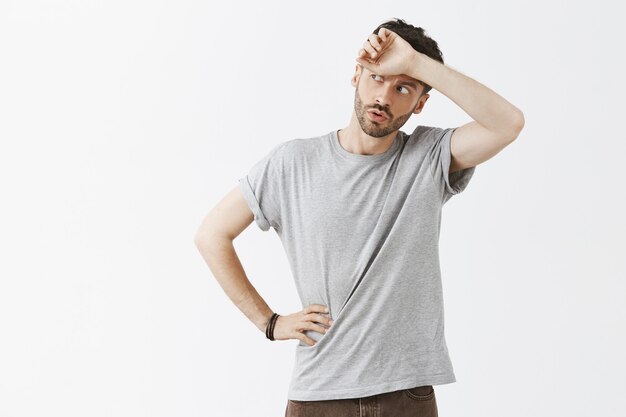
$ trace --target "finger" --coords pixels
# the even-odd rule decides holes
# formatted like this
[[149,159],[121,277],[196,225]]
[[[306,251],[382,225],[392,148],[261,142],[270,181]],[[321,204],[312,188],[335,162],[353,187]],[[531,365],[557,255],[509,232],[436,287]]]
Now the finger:
[[[387,28],[382,28],[380,29],[378,35],[380,36],[384,35],[385,39],[385,41],[390,38],[392,37],[392,36],[395,32],[392,31]],[[381,33],[382,31],[382,35]]]
[[306,330],[315,331],[321,334],[324,334],[329,330],[326,328],[316,324],[311,323],[305,326],[305,328]]
[[368,39],[370,44],[373,46],[376,51],[380,51],[382,48],[378,38],[378,35],[374,34],[371,34]]
[[362,66],[371,72],[376,73],[378,73],[377,64],[373,63],[370,59],[365,59],[365,57],[357,57],[356,59],[357,63],[361,64]]
[[382,38],[383,42],[386,42],[387,39],[386,28],[381,28],[378,33],[378,35]]
[[316,345],[315,344],[315,340],[311,338],[310,338],[302,333],[298,333],[298,336],[294,337],[297,339],[302,341],[310,346]]
[[327,313],[329,310],[327,306],[326,305],[318,304],[310,304],[303,310],[305,314],[313,313],[317,312],[322,313]]
[[365,43],[364,41],[363,47],[370,56],[373,57],[376,55],[376,51],[370,43],[371,42],[367,41]]
[[314,322],[325,324],[329,326],[331,325],[331,319],[328,317],[318,314],[312,313],[305,315],[305,320],[309,321]]
[[[376,59],[371,56],[368,52],[361,48],[358,54],[357,59],[365,59],[369,62],[371,63],[375,63],[376,61]],[[383,55],[381,54],[377,56],[379,57]]]

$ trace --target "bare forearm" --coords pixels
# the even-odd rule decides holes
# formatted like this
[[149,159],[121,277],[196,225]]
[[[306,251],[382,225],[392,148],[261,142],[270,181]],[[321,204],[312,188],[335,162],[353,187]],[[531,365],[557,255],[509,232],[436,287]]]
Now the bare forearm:
[[479,82],[419,52],[415,52],[413,56],[412,73],[407,75],[423,81],[449,98],[465,111],[470,117],[491,131],[505,133],[514,132],[524,123],[523,112],[492,90]]
[[252,321],[259,330],[265,332],[265,327],[273,312],[248,279],[231,240],[227,238],[214,239],[210,242],[203,242],[201,238],[196,238],[196,245],[201,253],[213,274],[224,291],[231,300],[248,319]]

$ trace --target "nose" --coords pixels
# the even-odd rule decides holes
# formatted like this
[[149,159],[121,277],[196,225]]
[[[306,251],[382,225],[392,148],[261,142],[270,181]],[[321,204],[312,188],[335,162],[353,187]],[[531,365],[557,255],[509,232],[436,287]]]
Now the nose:
[[391,99],[393,91],[393,86],[389,83],[383,83],[379,88],[376,94],[376,101],[380,106],[386,107],[391,105]]

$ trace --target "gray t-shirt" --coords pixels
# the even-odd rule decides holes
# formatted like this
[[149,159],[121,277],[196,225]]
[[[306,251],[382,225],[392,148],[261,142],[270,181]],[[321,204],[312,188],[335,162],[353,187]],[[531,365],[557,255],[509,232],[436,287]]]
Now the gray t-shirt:
[[340,145],[336,130],[319,137],[287,140],[273,147],[239,182],[239,186],[254,215],[255,223],[264,231],[274,228],[282,242],[303,308],[312,303],[327,305],[334,322],[326,334],[306,330],[305,334],[318,342],[312,347],[300,340],[295,347],[295,358],[288,399],[297,400],[324,400],[361,397],[418,386],[456,382],[444,335],[444,310],[438,249],[442,207],[451,197],[465,189],[475,170],[475,166],[448,175],[450,162],[450,139],[454,128],[418,126],[410,136],[400,130],[393,143],[385,152],[374,155],[362,155],[349,152]]

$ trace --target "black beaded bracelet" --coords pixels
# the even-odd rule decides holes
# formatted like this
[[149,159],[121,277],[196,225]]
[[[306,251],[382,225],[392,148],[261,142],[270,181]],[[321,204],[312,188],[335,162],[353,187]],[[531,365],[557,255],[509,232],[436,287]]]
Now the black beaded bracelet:
[[274,341],[275,340],[274,335],[274,330],[277,320],[279,316],[278,314],[274,313],[273,318],[270,325],[269,336],[270,336],[270,340]]
[[269,340],[269,326],[272,320],[273,316],[273,314],[268,321],[266,325],[265,334],[267,339],[268,338]]
[[275,313],[273,313],[268,322],[266,326],[266,332],[265,330],[266,336],[267,339],[271,340],[273,339],[273,331],[272,327],[273,323],[277,316],[277,314]]
[[266,329],[266,337],[271,341],[275,340],[273,335],[274,329],[275,324],[279,316],[277,313],[273,313],[267,324]]

